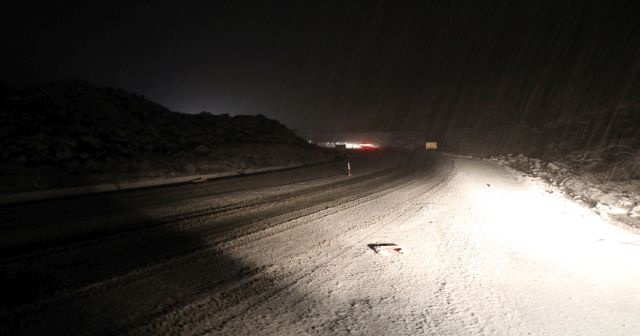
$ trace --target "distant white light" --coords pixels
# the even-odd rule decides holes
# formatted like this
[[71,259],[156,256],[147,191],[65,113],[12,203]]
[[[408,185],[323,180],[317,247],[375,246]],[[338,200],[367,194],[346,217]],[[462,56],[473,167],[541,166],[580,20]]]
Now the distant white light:
[[368,143],[350,143],[346,142],[343,144],[345,144],[347,149],[374,149],[378,148],[378,146],[374,144]]

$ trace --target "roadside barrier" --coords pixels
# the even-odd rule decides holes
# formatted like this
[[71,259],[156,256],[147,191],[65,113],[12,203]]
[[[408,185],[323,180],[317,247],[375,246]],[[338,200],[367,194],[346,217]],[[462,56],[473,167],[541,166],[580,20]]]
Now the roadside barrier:
[[0,194],[0,205],[4,205],[22,203],[87,195],[126,190],[139,189],[170,185],[174,185],[188,183],[205,183],[215,179],[285,170],[325,164],[327,160],[314,163],[306,164],[297,164],[257,168],[252,168],[235,171],[223,172],[199,175],[184,176],[164,179],[147,180],[132,182],[109,183],[105,184],[73,187],[6,194]]

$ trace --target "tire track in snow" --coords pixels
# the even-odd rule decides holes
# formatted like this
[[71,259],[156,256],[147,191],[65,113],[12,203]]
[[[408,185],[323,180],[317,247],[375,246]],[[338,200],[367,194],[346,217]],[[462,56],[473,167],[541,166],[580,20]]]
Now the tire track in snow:
[[[224,306],[227,318],[223,318],[212,327],[200,332],[220,332],[224,330],[224,326],[233,321],[236,317],[246,315],[249,310],[260,310],[261,306],[269,302],[280,293],[303,282],[323,270],[335,261],[347,254],[360,254],[355,251],[366,247],[366,242],[370,242],[372,237],[388,226],[414,215],[425,205],[409,202],[408,206],[401,209],[395,208],[386,210],[383,214],[378,214],[379,218],[376,225],[366,225],[367,234],[363,235],[355,245],[338,248],[330,248],[331,242],[324,241],[320,245],[314,244],[309,250],[337,251],[337,253],[323,254],[321,259],[316,258],[315,267],[306,270],[301,275],[297,273],[290,279],[286,276],[278,276],[279,284],[277,288],[265,294],[247,297],[244,301],[238,301],[237,304],[242,304],[241,311],[233,310],[229,312],[228,301],[221,300],[228,304]],[[420,177],[407,182],[391,192],[384,195],[391,197],[393,192],[413,186],[413,190],[405,191],[413,196],[405,196],[405,199],[412,199],[436,188],[439,184],[432,186],[425,186],[417,183]],[[219,307],[206,307],[211,301],[205,297],[200,305],[191,305],[187,307],[189,313],[182,312],[178,315],[182,318],[198,319],[192,316],[199,312],[205,312],[218,311]],[[240,286],[234,286],[235,293],[218,293],[217,295],[229,296],[236,298],[243,295],[244,288]],[[304,223],[312,224],[322,220],[327,220],[327,217],[335,216],[340,213],[334,213]],[[363,227],[354,228],[350,227],[338,235],[341,236],[348,235],[350,231],[362,230]],[[366,203],[377,201],[380,197],[357,204],[357,206],[372,206]],[[305,259],[306,252],[296,257]],[[206,319],[207,315],[199,317],[201,320]],[[163,324],[171,324],[170,322],[158,323]],[[268,288],[270,286],[259,286]],[[255,240],[248,243],[255,243]]]

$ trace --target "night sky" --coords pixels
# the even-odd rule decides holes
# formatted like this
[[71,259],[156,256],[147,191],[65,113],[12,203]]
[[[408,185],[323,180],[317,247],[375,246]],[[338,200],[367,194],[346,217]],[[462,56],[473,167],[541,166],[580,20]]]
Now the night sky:
[[621,106],[640,101],[640,2],[506,1],[502,2],[472,1],[339,1],[206,1],[51,1],[44,4],[28,1],[0,4],[3,46],[0,79],[20,86],[70,78],[83,79],[100,86],[115,86],[137,93],[177,111],[192,113],[264,114],[302,132],[349,131],[418,130],[434,125],[463,126],[487,123],[528,123]]

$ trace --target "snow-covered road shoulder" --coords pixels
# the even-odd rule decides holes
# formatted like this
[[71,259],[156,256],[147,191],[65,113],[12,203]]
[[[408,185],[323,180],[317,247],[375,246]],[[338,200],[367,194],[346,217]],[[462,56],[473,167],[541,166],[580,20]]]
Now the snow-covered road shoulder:
[[544,189],[548,192],[556,192],[564,195],[575,202],[590,208],[606,220],[621,226],[640,234],[640,180],[627,178],[623,179],[615,179],[607,173],[588,169],[588,165],[576,159],[560,161],[545,161],[540,159],[527,157],[521,154],[517,155],[506,154],[492,156],[489,160],[506,167],[509,172],[519,178]]
[[436,241],[437,248],[428,255],[436,254],[443,273],[448,272],[447,286],[457,311],[465,311],[470,324],[465,326],[467,334],[608,335],[628,335],[640,333],[640,321],[636,318],[640,307],[640,237],[609,223],[589,210],[555,193],[549,193],[538,184],[517,178],[495,163],[480,160],[456,158],[455,173],[436,210],[424,212],[425,219],[435,224],[425,231]]

